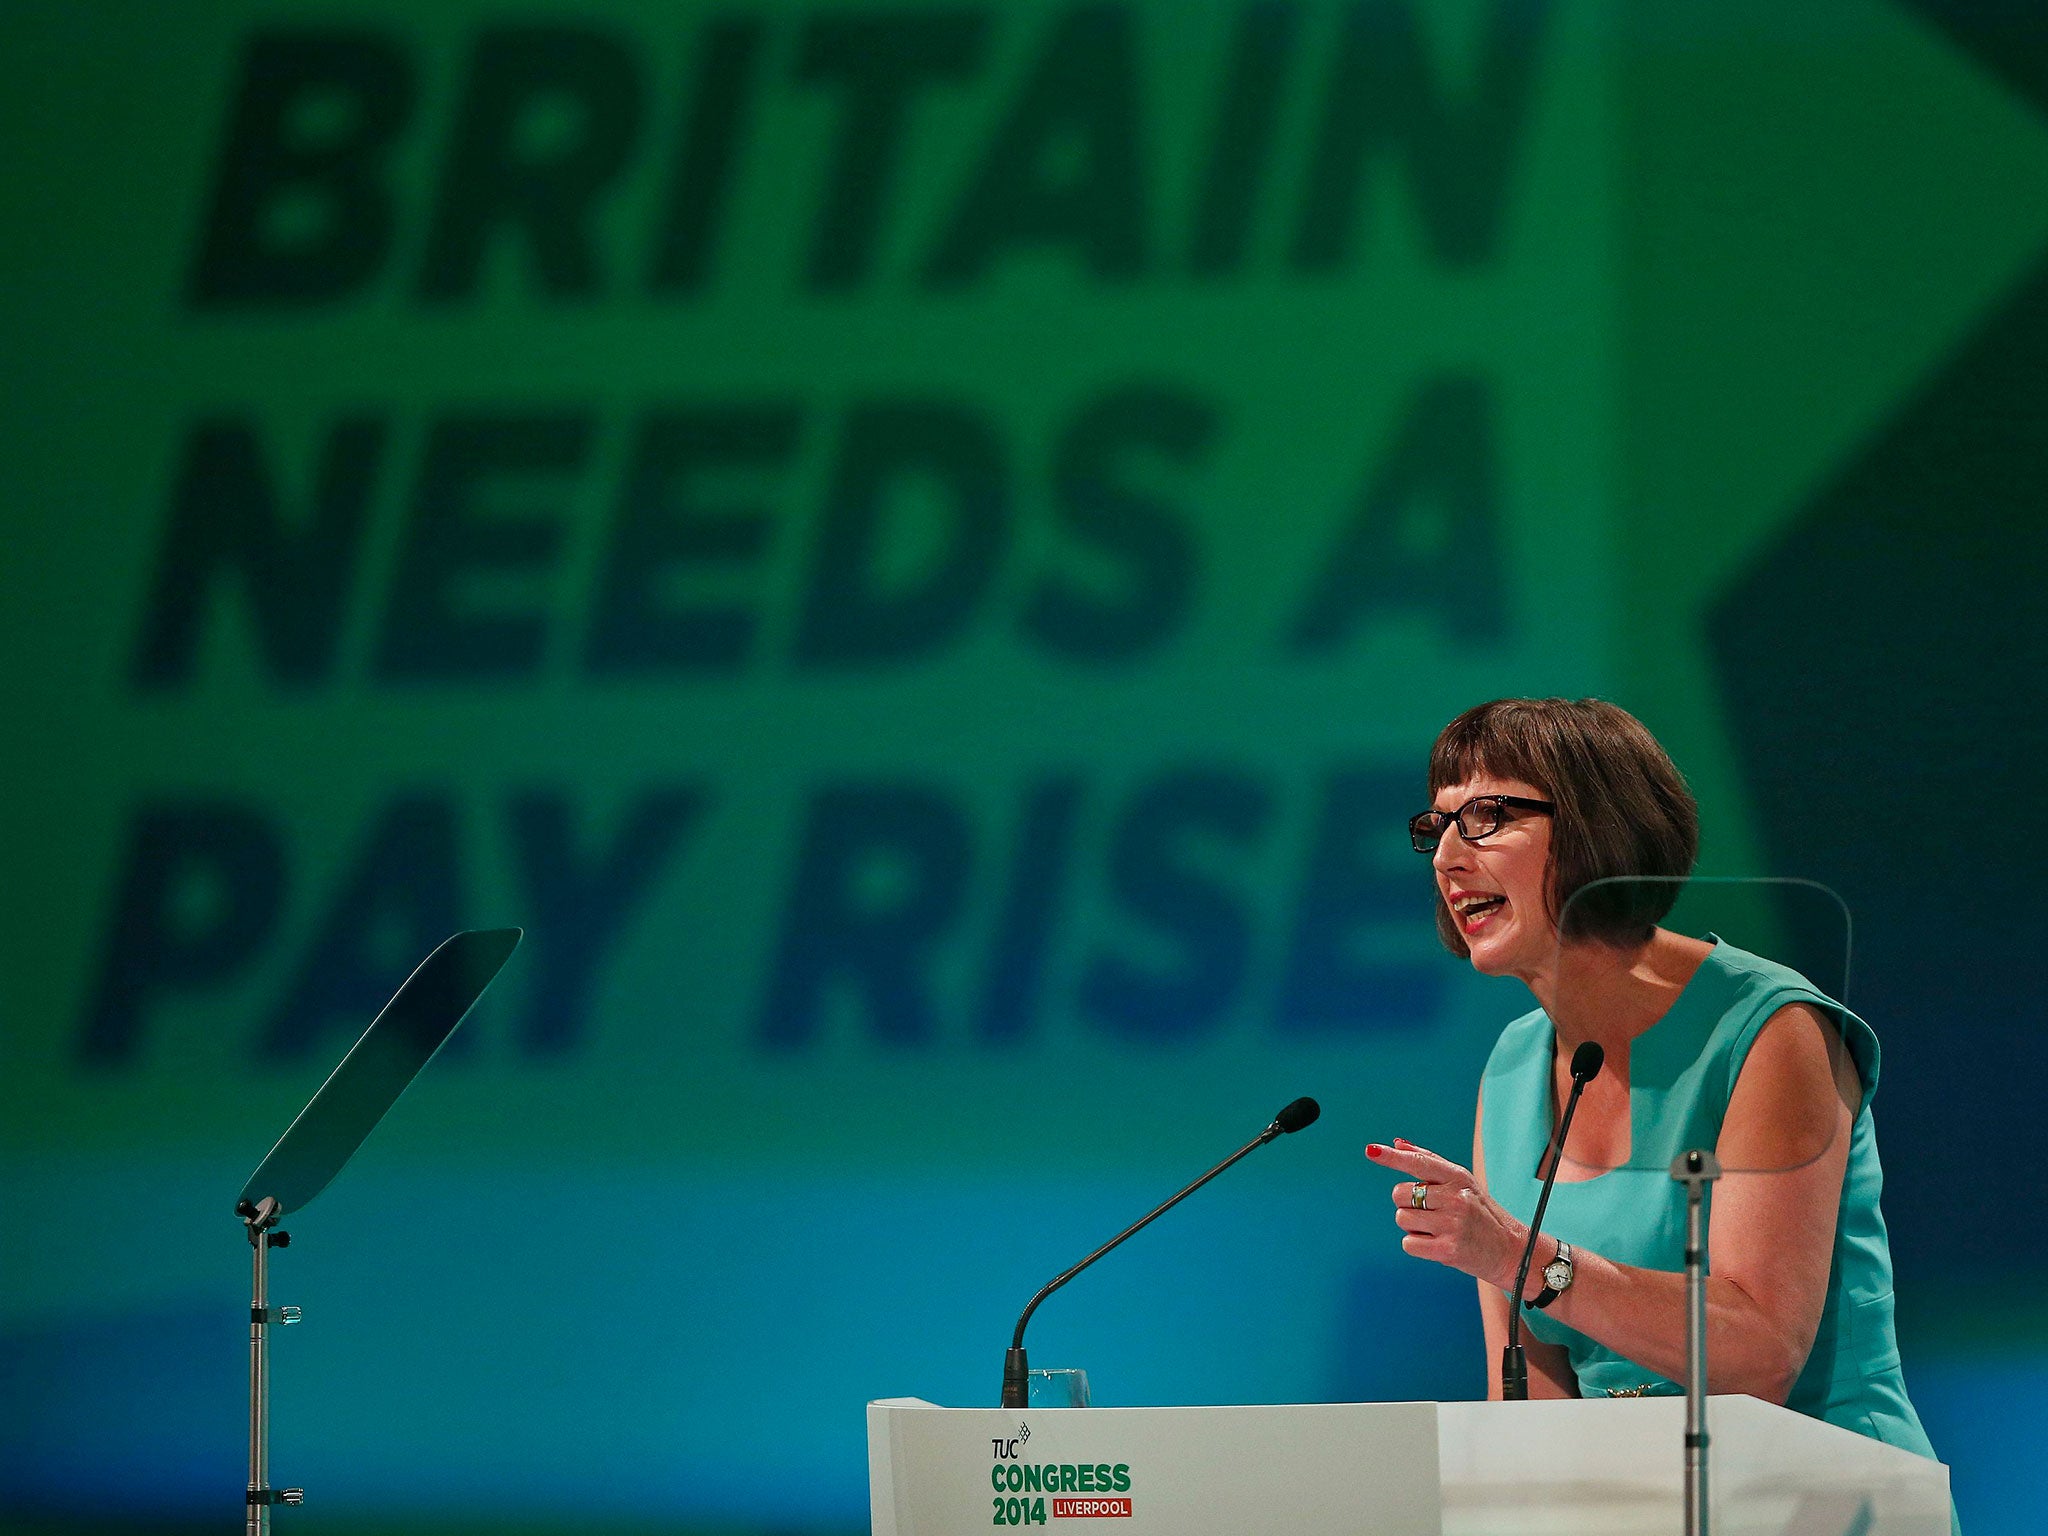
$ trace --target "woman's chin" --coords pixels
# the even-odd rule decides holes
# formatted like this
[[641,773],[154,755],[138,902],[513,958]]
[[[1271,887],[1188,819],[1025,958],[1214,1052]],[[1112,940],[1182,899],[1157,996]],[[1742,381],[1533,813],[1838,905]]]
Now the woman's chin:
[[1516,968],[1512,959],[1514,947],[1510,923],[1499,917],[1489,918],[1477,931],[1465,934],[1469,959],[1475,971],[1488,976],[1514,975]]

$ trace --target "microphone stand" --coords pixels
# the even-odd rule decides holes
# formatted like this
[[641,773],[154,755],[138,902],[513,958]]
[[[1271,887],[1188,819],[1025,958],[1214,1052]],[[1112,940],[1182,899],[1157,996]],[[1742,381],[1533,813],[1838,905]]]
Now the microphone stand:
[[1282,1134],[1290,1133],[1312,1122],[1320,1112],[1313,1100],[1299,1100],[1288,1106],[1261,1134],[1130,1227],[1045,1285],[1026,1305],[1016,1325],[1011,1346],[1006,1350],[1000,1407],[1019,1408],[1028,1407],[1029,1361],[1023,1340],[1028,1321],[1041,1302],[1089,1266],[1238,1161]]
[[1684,1523],[1685,1536],[1707,1536],[1709,1525],[1708,1482],[1709,1442],[1705,1418],[1707,1377],[1705,1279],[1707,1244],[1704,1208],[1707,1187],[1721,1176],[1722,1170],[1711,1150],[1693,1150],[1682,1153],[1671,1165],[1670,1177],[1686,1186],[1686,1244],[1684,1254],[1686,1285],[1687,1357],[1685,1438]]
[[1549,1198],[1553,1189],[1571,1123],[1584,1088],[1600,1070],[1605,1055],[1597,1044],[1581,1044],[1573,1059],[1571,1074],[1573,1084],[1551,1153],[1551,1159],[1531,1222],[1530,1231],[1516,1272],[1514,1292],[1510,1298],[1508,1340],[1501,1355],[1502,1401],[1526,1401],[1528,1396],[1526,1352],[1520,1341],[1523,1292]]

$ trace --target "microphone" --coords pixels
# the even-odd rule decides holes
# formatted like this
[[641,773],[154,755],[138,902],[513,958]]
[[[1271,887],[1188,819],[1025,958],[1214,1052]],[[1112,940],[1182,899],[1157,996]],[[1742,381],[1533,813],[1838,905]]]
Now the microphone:
[[1027,1324],[1040,1302],[1165,1212],[1251,1152],[1279,1136],[1304,1129],[1319,1117],[1320,1107],[1315,1099],[1303,1096],[1286,1105],[1260,1135],[1124,1231],[1045,1285],[1028,1303],[1019,1318],[1005,1359],[1000,1407],[1019,1408],[1028,1407],[1028,1360],[1023,1340]]
[[1596,1042],[1586,1041],[1575,1049],[1570,1065],[1572,1088],[1560,1123],[1548,1170],[1543,1176],[1543,1184],[1517,1271],[1511,1302],[1508,1341],[1503,1350],[1501,1372],[1503,1401],[1522,1401],[1528,1398],[1526,1353],[1520,1341],[1522,1293],[1575,1110],[1585,1086],[1598,1075],[1604,1063],[1604,1048]]

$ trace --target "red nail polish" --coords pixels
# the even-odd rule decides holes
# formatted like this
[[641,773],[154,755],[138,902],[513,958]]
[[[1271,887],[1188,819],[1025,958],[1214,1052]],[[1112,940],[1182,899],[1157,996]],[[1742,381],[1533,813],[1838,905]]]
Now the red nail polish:
[[1397,1137],[1394,1145],[1398,1148],[1406,1150],[1413,1150],[1413,1144],[1402,1138]]
[[1369,1158],[1378,1158],[1384,1149],[1378,1144],[1368,1144],[1365,1150],[1366,1154]]

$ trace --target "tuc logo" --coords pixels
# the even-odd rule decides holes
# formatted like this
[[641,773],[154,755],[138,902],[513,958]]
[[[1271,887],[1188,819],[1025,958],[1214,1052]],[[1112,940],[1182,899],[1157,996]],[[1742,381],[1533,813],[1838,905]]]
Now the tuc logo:
[[991,1438],[992,1525],[998,1526],[1044,1525],[1051,1519],[1080,1518],[1129,1518],[1133,1512],[1131,1467],[1126,1463],[1050,1463],[1023,1460],[1022,1451],[1030,1436],[1028,1424],[1020,1423],[1016,1438]]

